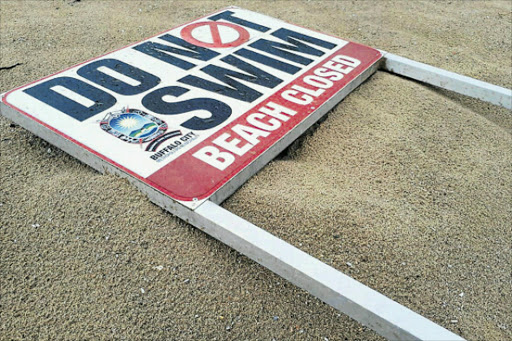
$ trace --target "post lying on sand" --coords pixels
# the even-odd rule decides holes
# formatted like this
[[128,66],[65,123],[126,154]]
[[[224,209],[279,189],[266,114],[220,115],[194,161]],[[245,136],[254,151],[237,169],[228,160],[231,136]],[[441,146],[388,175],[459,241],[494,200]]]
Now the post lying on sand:
[[451,91],[504,107],[508,109],[512,109],[512,90],[501,87],[472,78],[448,71],[392,54],[381,51],[384,55],[384,61],[381,68],[390,72],[396,74]]
[[381,335],[391,340],[463,340],[462,338],[381,294],[293,246],[228,211],[211,202],[207,201],[194,211],[193,224],[202,230],[264,266],[282,277],[363,324],[369,327]]

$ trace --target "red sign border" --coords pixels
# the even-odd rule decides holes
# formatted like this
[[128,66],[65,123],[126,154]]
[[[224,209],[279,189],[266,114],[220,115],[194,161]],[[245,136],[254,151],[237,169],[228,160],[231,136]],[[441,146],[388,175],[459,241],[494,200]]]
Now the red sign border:
[[[89,147],[42,121],[15,106],[7,101],[9,95],[18,90],[62,73],[79,66],[103,57],[120,50],[133,46],[142,42],[159,36],[172,30],[194,23],[195,21],[204,19],[221,12],[232,9],[244,9],[234,6],[229,6],[216,11],[166,30],[133,43],[108,52],[99,56],[91,58],[83,62],[74,65],[39,79],[15,88],[5,93],[2,98],[2,103],[36,122],[100,158],[131,176],[143,182],[177,201],[186,202],[196,201],[206,199],[212,195],[252,162],[265,152],[265,150],[251,161],[242,167],[228,179],[225,178],[209,192],[202,197],[195,198],[183,197],[168,190],[150,180],[139,175],[111,159]],[[351,43],[367,47],[372,49],[377,50],[368,46],[350,41],[339,37],[312,29],[307,28],[303,26],[283,21],[288,24],[296,26],[322,34],[346,41],[349,45]]]

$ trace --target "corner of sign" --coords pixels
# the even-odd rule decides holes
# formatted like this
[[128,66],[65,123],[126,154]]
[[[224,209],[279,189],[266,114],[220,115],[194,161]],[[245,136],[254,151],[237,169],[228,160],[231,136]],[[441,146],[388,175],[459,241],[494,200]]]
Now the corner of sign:
[[201,206],[204,202],[208,200],[208,198],[199,199],[197,198],[193,198],[193,200],[189,201],[183,201],[179,200],[178,202],[192,210],[195,210]]
[[9,91],[9,92],[0,93],[0,104],[5,105],[9,105],[8,101],[7,103],[7,99],[8,95],[13,91]]
[[375,49],[380,52],[382,57],[385,57],[386,54],[388,54],[388,52],[384,50],[379,49]]
[[7,99],[12,93],[19,89],[20,88],[16,88],[6,92],[0,93],[0,103],[10,106],[11,106]]

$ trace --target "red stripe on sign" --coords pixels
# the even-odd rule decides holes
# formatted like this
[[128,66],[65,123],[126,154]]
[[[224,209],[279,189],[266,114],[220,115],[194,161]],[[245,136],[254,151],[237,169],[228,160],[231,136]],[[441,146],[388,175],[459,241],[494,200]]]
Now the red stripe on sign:
[[[281,138],[364,71],[381,58],[381,54],[378,50],[362,45],[351,42],[332,54],[310,70],[291,82],[283,88],[193,148],[147,178],[156,188],[176,199],[184,201],[199,200],[207,198]],[[268,132],[268,136],[258,137],[259,143],[255,144],[241,156],[231,153],[236,160],[225,168],[221,170],[193,156],[197,152],[207,146],[212,146],[223,152],[227,150],[212,142],[225,133],[230,135],[227,141],[236,138],[241,141],[238,145],[241,149],[248,143],[244,138],[239,136],[232,128],[238,125],[254,128],[246,119],[254,113],[259,113],[261,109],[271,102],[296,112],[294,116],[287,116],[288,120],[279,120],[280,127]],[[350,58],[355,59],[361,62],[349,72]],[[332,78],[332,85],[328,82],[322,82],[318,75],[324,75],[326,79]],[[276,117],[269,116],[261,121],[269,125],[268,119]],[[343,78],[336,80],[336,73],[342,74]],[[339,63],[346,60],[346,64]],[[335,72],[328,75],[331,70]],[[345,60],[344,56],[350,57]]]

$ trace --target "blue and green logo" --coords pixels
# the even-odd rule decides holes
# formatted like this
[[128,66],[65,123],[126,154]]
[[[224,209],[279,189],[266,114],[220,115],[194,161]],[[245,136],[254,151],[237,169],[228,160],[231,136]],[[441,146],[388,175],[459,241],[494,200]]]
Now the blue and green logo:
[[101,129],[114,136],[126,142],[136,144],[141,144],[153,141],[159,143],[152,143],[145,149],[148,151],[155,151],[159,144],[171,137],[181,135],[181,131],[176,131],[166,134],[165,133],[168,127],[165,122],[147,113],[137,109],[123,108],[122,110],[110,112],[100,121],[100,125]]

